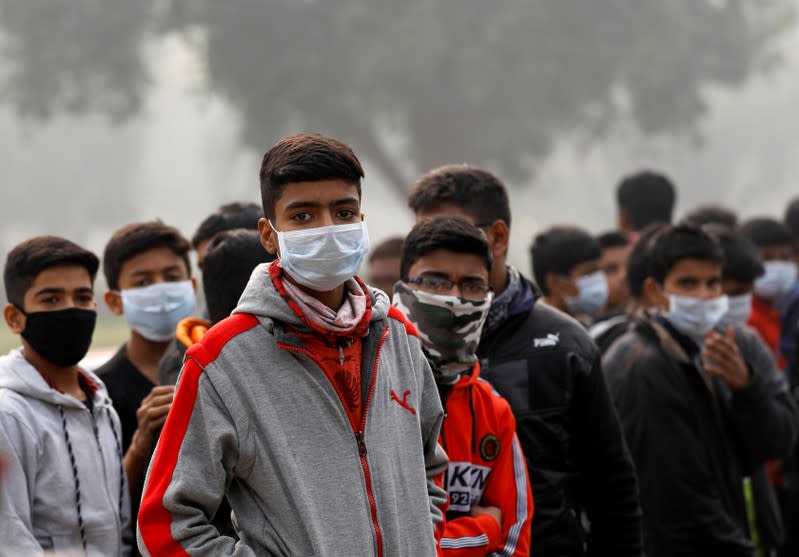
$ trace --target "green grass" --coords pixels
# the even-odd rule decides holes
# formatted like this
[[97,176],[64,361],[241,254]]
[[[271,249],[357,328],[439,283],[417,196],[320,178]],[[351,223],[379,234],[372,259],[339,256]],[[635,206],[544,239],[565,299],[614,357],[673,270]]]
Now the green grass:
[[[93,337],[91,349],[110,348],[115,348],[123,343],[129,334],[126,322],[120,317],[105,316],[100,315]],[[0,328],[0,354],[5,354],[10,350],[20,345],[19,338],[10,331],[6,325]]]

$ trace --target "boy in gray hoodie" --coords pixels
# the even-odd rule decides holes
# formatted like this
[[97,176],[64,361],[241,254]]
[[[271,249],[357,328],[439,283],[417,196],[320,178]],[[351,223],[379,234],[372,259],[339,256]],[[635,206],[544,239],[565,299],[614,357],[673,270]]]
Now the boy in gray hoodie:
[[4,271],[4,283],[9,303],[2,312],[10,330],[21,336],[22,347],[0,358],[0,454],[6,461],[6,473],[0,488],[0,554],[36,556],[47,550],[58,551],[81,550],[87,556],[129,555],[131,550],[129,501],[120,448],[120,422],[101,381],[93,374],[77,367],[90,345],[97,313],[92,285],[98,268],[98,257],[71,242],[57,237],[36,237],[17,246],[9,253]]
[[[139,514],[138,545],[144,555],[430,556],[436,554],[434,523],[440,519],[446,493],[435,483],[446,468],[446,457],[437,441],[443,413],[433,377],[415,330],[381,291],[370,289],[355,275],[368,249],[368,237],[360,208],[362,167],[348,146],[317,134],[284,138],[264,155],[260,176],[265,217],[259,224],[262,244],[280,259],[256,268],[233,315],[211,328],[197,344],[188,349],[174,401],[152,461]],[[224,495],[229,499],[240,542],[220,535],[209,523]]]

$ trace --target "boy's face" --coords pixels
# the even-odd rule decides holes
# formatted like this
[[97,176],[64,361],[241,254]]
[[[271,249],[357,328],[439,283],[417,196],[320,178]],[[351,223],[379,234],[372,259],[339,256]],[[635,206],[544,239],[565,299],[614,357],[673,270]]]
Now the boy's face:
[[573,298],[578,296],[580,292],[576,281],[582,277],[597,272],[600,268],[600,259],[596,259],[582,262],[573,267],[567,275],[559,275],[555,273],[547,273],[545,279],[547,282],[549,297],[558,300],[564,300],[567,298]]
[[629,297],[629,293],[626,278],[626,267],[628,255],[630,250],[629,246],[615,246],[604,249],[599,262],[599,267],[605,274],[607,278],[609,290],[607,304],[608,307],[618,307],[624,305],[627,301]]
[[468,213],[460,206],[450,203],[444,203],[429,211],[415,213],[416,224],[423,221],[439,217],[458,217],[462,218],[471,224],[480,228],[485,232],[491,251],[494,261],[494,265],[503,265],[508,248],[510,231],[506,223],[500,219],[493,222],[480,222],[472,215]]
[[[412,279],[420,277],[427,277],[433,279],[443,279],[453,283],[450,288],[439,287],[435,288],[422,284],[414,283],[409,284],[412,288],[433,294],[457,296],[472,301],[483,301],[486,297],[489,284],[489,272],[484,258],[474,254],[463,254],[441,249],[429,253],[416,260],[409,268],[407,278]],[[482,287],[477,289],[471,289],[464,293],[461,287],[470,284]],[[479,289],[484,291],[478,295],[474,294]]]
[[[120,271],[119,280],[119,291],[147,286],[154,284],[166,282],[178,282],[190,280],[189,271],[183,258],[166,247],[157,247],[138,254],[125,261]],[[120,292],[108,291],[105,296],[105,301],[114,314],[121,315],[124,311]]]
[[[74,308],[96,310],[92,281],[88,271],[83,267],[70,265],[52,267],[40,272],[24,296],[23,309],[27,313],[64,310]],[[15,334],[20,334],[25,328],[25,317],[17,307],[10,304],[5,307],[4,313],[7,324]]]
[[672,295],[695,298],[702,300],[709,300],[720,296],[724,294],[722,286],[722,263],[695,259],[683,259],[676,263],[665,278],[661,290],[650,276],[647,280],[647,288],[658,306],[669,309],[668,297]]
[[793,244],[776,244],[774,245],[758,246],[757,250],[761,258],[764,262],[773,261],[777,261],[796,262],[796,253],[795,253]]
[[723,279],[722,286],[723,294],[731,297],[744,295],[752,293],[754,288],[754,282],[743,282],[732,279]]
[[[283,232],[310,229],[328,226],[358,223],[363,220],[357,186],[342,179],[289,183],[284,186],[280,196],[275,203],[275,217],[272,225],[277,230]],[[266,219],[261,219],[258,224],[262,243],[267,251],[272,254],[278,254],[278,246],[277,237]]]

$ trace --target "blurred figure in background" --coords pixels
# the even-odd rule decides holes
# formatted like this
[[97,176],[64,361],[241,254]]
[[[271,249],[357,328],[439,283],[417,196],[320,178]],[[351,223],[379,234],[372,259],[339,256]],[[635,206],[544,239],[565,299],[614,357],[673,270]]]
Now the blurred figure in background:
[[595,238],[580,228],[568,226],[556,226],[536,235],[530,248],[533,272],[537,284],[544,294],[542,301],[572,316],[584,325],[588,327],[604,308],[607,302],[609,291],[607,277],[600,268],[601,247]]
[[368,284],[383,291],[391,298],[393,295],[393,286],[400,278],[400,261],[402,253],[403,237],[396,236],[384,240],[373,249],[369,256],[369,269]]
[[104,249],[103,269],[109,290],[105,294],[105,302],[113,314],[123,316],[130,330],[129,338],[112,358],[95,371],[104,380],[121,422],[121,440],[134,510],[140,498],[146,467],[153,449],[157,432],[163,423],[171,405],[174,389],[173,385],[159,385],[158,365],[180,321],[195,311],[195,283],[191,276],[189,253],[190,245],[178,230],[159,221],[129,224],[114,233]]
[[599,263],[600,270],[605,274],[608,285],[608,298],[600,316],[603,319],[624,313],[629,299],[629,289],[627,284],[626,275],[627,260],[631,249],[629,238],[623,233],[619,231],[610,231],[597,235],[596,239],[602,251]]
[[22,347],[0,358],[0,459],[4,460],[0,483],[0,554],[20,556],[42,555],[43,551],[64,552],[74,550],[90,556],[127,556],[131,553],[130,504],[122,461],[119,420],[100,378],[77,367],[89,348],[96,323],[96,305],[93,286],[99,263],[96,255],[65,239],[49,236],[33,238],[18,245],[9,252],[4,269],[4,284],[9,303],[3,309],[6,325],[21,338]]
[[656,222],[671,223],[673,210],[676,200],[676,191],[674,185],[665,175],[649,171],[641,171],[623,178],[617,188],[617,219],[619,230],[631,235],[633,241],[637,240],[637,233],[648,225]]
[[755,281],[754,289],[753,308],[749,323],[757,330],[773,352],[781,369],[786,367],[788,354],[784,354],[779,347],[782,336],[782,320],[780,312],[782,306],[797,285],[797,262],[793,237],[785,224],[773,218],[762,217],[750,219],[741,225],[741,232],[754,243],[765,266],[765,273]]
[[419,332],[425,354],[430,362],[445,412],[440,441],[450,460],[443,482],[449,496],[444,521],[439,524],[440,545],[444,556],[475,557],[500,554],[519,557],[530,555],[530,524],[533,514],[533,501],[525,462],[516,432],[515,420],[507,401],[496,393],[480,376],[481,370],[476,353],[481,331],[491,304],[489,280],[492,258],[484,232],[460,218],[442,217],[421,222],[412,229],[403,248],[401,273],[402,279],[395,287],[394,305],[402,311]]
[[709,224],[717,224],[731,228],[735,228],[738,224],[738,215],[733,211],[719,205],[703,205],[692,210],[684,216],[682,222],[693,226],[700,227]]
[[263,216],[263,210],[258,204],[251,202],[232,202],[221,206],[213,213],[206,217],[200,224],[191,239],[191,246],[197,252],[198,266],[202,270],[206,253],[211,240],[219,233],[226,230],[243,229],[258,230],[258,222]]
[[[536,506],[530,542],[537,557],[600,555],[623,557],[641,556],[641,520],[635,471],[602,373],[599,353],[582,326],[558,310],[541,303],[537,288],[506,260],[510,233],[511,215],[507,192],[500,179],[487,171],[467,165],[449,165],[432,170],[418,179],[408,200],[418,222],[439,216],[460,216],[486,233],[494,261],[490,278],[494,295],[477,352],[489,382],[510,404],[516,418],[517,431],[526,458]],[[579,516],[584,509],[592,525],[588,538]]]

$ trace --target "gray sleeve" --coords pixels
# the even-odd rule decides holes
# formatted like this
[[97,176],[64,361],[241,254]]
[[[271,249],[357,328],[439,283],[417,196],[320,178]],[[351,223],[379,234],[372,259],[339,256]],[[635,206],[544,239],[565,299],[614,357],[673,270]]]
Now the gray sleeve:
[[3,540],[3,550],[15,555],[41,555],[42,549],[33,535],[32,516],[32,505],[37,467],[37,448],[35,434],[16,417],[0,411],[0,458],[3,462],[1,468],[4,473],[0,490],[0,540]]
[[143,555],[159,555],[170,554],[179,549],[194,557],[241,556],[254,556],[252,548],[220,534],[210,522],[223,498],[239,453],[238,437],[235,425],[220,395],[206,374],[201,372],[195,363],[191,361],[186,367],[148,472],[140,510],[137,536],[139,548]]

